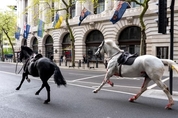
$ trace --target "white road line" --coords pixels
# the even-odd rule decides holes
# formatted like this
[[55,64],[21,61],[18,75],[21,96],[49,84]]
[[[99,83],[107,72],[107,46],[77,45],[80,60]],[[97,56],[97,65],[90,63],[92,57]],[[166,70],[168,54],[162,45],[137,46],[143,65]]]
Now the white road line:
[[[156,82],[155,84],[152,85],[146,88],[151,89],[157,86]],[[162,82],[164,82],[170,79],[168,78],[170,77],[163,79]]]
[[92,75],[82,74],[74,73],[70,73],[68,74],[77,75],[81,75],[90,76]]
[[[112,76],[116,78],[115,79],[125,80],[123,79],[132,80],[140,80],[140,78],[133,78],[129,77],[131,78],[127,77],[124,77]],[[114,79],[114,78],[113,77],[113,79]]]
[[[111,90],[102,88],[102,91],[106,91],[118,93],[121,93],[129,95],[135,95],[135,93],[124,92],[122,91]],[[85,88],[94,89],[93,87],[85,86],[84,85],[72,84],[71,83],[68,85],[78,86],[76,87],[81,87]]]
[[83,80],[84,80],[92,78],[104,76],[105,74],[101,75],[93,76],[82,78],[73,80],[72,82]]

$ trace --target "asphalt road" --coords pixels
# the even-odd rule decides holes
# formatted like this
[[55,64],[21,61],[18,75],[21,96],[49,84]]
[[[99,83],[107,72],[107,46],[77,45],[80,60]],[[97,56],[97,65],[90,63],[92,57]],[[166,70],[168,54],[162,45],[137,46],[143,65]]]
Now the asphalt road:
[[[165,110],[164,108],[168,101],[167,100],[141,96],[138,100],[133,103],[128,102],[128,99],[133,95],[138,92],[143,80],[142,78],[136,78],[132,79],[126,78],[125,79],[113,77],[112,79],[116,86],[112,87],[107,85],[97,94],[92,93],[95,87],[99,85],[103,79],[105,73],[98,71],[87,71],[79,70],[65,69],[61,68],[62,73],[67,81],[68,85],[65,87],[61,86],[60,88],[54,83],[52,77],[49,81],[51,88],[51,102],[47,105],[43,103],[46,98],[46,89],[42,90],[39,96],[35,96],[35,92],[40,88],[41,82],[38,78],[34,78],[30,76],[32,82],[28,83],[29,82],[25,81],[20,90],[16,91],[15,89],[20,82],[21,78],[21,74],[14,74],[15,65],[6,63],[0,63],[0,117],[3,118],[154,118],[152,117],[161,118],[165,118],[169,117],[173,118],[177,118],[178,114],[178,103],[176,100],[172,110]],[[150,86],[154,85],[150,82]],[[156,85],[153,89],[157,89]],[[18,70],[21,68],[19,66]]]

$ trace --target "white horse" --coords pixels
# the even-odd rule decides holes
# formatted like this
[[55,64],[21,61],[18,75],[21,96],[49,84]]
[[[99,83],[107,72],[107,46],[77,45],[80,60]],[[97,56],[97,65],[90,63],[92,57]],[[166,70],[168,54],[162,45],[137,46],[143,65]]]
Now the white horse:
[[111,86],[115,85],[110,81],[110,77],[111,77],[114,75],[125,77],[145,77],[143,84],[139,93],[129,99],[130,102],[132,102],[138,98],[143,92],[147,90],[148,83],[152,80],[162,89],[167,96],[169,101],[165,108],[167,109],[171,109],[171,107],[174,103],[173,99],[168,89],[168,88],[161,80],[162,77],[164,72],[164,64],[165,64],[169,65],[172,69],[175,69],[178,73],[178,65],[173,61],[169,59],[160,59],[154,56],[150,55],[145,55],[139,56],[137,57],[132,65],[126,65],[118,64],[118,59],[124,51],[119,48],[114,41],[110,40],[106,40],[101,43],[101,44],[98,48],[98,49],[95,53],[95,55],[99,55],[101,53],[106,53],[109,58],[107,69],[107,71],[104,79],[100,86],[93,91],[95,93],[97,93],[106,83],[106,82],[110,84]]

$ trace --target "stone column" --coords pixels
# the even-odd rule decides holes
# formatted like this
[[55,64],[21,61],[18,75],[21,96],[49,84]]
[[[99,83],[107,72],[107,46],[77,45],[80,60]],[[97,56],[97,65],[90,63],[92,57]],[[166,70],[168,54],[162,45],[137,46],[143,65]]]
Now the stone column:
[[80,16],[82,8],[82,2],[81,4],[80,0],[76,0],[75,9],[75,16]]
[[105,0],[105,11],[111,10],[113,8],[112,3],[114,1],[110,0]]
[[23,34],[24,28],[25,18],[25,14],[23,13],[25,9],[25,0],[21,0],[20,3],[20,24],[21,30],[21,34]]
[[[32,26],[32,15],[31,10],[32,12],[32,8],[28,9],[28,22],[26,22]],[[28,0],[28,5],[26,6],[31,6],[31,4],[30,0]]]

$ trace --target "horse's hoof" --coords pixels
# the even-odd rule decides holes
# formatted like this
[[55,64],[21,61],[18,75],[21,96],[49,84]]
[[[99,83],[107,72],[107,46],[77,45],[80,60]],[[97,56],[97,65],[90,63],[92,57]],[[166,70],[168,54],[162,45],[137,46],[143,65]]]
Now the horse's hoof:
[[39,95],[38,91],[37,93],[36,91],[35,95]]
[[93,93],[97,93],[99,91],[95,90],[94,89]]
[[166,105],[165,109],[172,110],[171,106],[175,103],[171,103],[167,105]]
[[169,110],[173,110],[172,109],[170,106],[166,106],[165,109]]
[[31,80],[29,78],[26,80],[30,83]]
[[129,102],[134,102],[135,99],[131,98],[130,97]]
[[115,83],[113,83],[109,85],[111,85],[113,88],[114,84]]
[[50,101],[51,100],[46,100],[45,99],[44,104],[48,104]]
[[17,87],[16,90],[19,90],[20,88],[21,87]]

